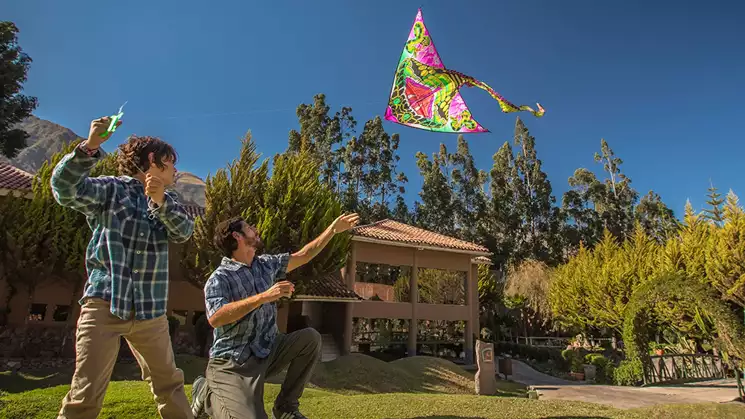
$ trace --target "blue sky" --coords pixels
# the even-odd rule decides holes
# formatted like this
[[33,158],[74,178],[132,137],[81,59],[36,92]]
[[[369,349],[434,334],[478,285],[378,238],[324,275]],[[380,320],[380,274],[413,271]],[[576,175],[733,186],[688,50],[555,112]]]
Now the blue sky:
[[[623,169],[641,194],[653,188],[679,216],[688,197],[698,209],[703,205],[710,178],[723,191],[731,189],[745,197],[743,117],[745,89],[745,3],[732,0],[706,3],[690,1],[476,1],[400,0],[358,1],[218,1],[131,0],[118,2],[10,0],[3,3],[3,17],[19,25],[21,46],[34,60],[25,91],[40,98],[36,114],[86,135],[90,119],[114,112],[127,99],[124,125],[104,148],[110,151],[130,134],[158,135],[176,146],[182,159],[178,167],[204,177],[237,156],[241,136],[250,128],[261,152],[268,157],[285,149],[288,130],[297,127],[295,108],[323,91],[332,107],[351,106],[360,125],[384,111],[396,64],[418,8],[423,7],[424,19],[446,66],[484,80],[515,104],[543,104],[548,111],[542,119],[521,115],[536,139],[538,152],[559,201],[569,178],[577,167],[600,168],[592,161],[603,137],[624,161]],[[492,133],[467,136],[479,167],[488,170],[494,153],[512,134],[516,114],[502,114],[497,104],[482,90],[468,89],[462,94],[477,118]],[[421,184],[413,159],[416,151],[435,152],[442,141],[454,150],[456,136],[432,133],[386,123],[387,130],[401,134],[401,168],[409,175],[408,200],[415,198]]]

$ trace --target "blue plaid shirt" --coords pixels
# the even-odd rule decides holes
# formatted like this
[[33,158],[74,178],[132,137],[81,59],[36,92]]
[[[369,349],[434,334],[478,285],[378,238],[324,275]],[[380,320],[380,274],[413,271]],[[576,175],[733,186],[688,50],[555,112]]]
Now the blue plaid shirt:
[[86,267],[88,276],[81,304],[86,298],[94,297],[109,301],[111,313],[122,319],[128,320],[133,316],[139,320],[158,318],[166,313],[168,294],[168,241],[183,242],[189,239],[193,231],[193,221],[176,200],[168,192],[162,206],[153,203],[144,193],[144,185],[138,180],[127,176],[117,177],[105,176],[92,178],[87,175],[102,155],[99,151],[93,158],[77,148],[72,152],[64,156],[54,169],[51,181],[52,191],[57,203],[85,214],[93,234],[86,251]]
[[[212,274],[206,283],[204,289],[207,315],[209,319],[224,305],[261,293],[269,289],[277,280],[285,277],[290,256],[287,252],[283,254],[256,256],[250,266],[224,257],[220,265]],[[252,354],[260,358],[266,358],[269,354],[274,340],[278,332],[276,321],[276,303],[268,303],[262,305],[235,323],[215,328],[213,344],[210,351],[210,358],[232,359],[239,364],[245,363]]]

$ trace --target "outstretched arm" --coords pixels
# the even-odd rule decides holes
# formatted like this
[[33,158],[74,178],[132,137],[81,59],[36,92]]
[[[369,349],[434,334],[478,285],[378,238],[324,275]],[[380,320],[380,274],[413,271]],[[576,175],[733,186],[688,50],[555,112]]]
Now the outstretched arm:
[[320,253],[334,236],[334,235],[348,230],[356,226],[359,221],[359,216],[355,213],[340,216],[315,239],[309,243],[305,245],[302,249],[297,252],[292,254],[289,260],[287,273],[302,266],[309,262]]

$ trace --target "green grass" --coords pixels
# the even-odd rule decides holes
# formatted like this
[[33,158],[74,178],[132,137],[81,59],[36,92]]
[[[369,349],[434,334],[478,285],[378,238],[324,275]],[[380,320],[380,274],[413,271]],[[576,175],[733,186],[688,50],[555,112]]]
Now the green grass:
[[[473,375],[446,361],[425,357],[417,357],[387,363],[362,355],[354,355],[329,363],[320,364],[314,375],[311,387],[306,390],[301,400],[303,412],[312,418],[377,419],[389,418],[428,419],[473,419],[477,418],[522,419],[616,418],[621,419],[676,419],[745,418],[745,406],[729,404],[704,404],[673,406],[659,406],[645,409],[623,410],[587,403],[556,400],[530,400],[524,397],[525,389],[519,384],[500,381],[500,395],[523,397],[489,397],[472,395]],[[54,417],[69,386],[69,368],[61,371],[38,371],[13,377],[6,373],[0,373],[0,388],[6,392],[0,395],[0,418],[15,419],[49,418]],[[147,385],[140,380],[137,364],[124,364],[117,367],[107,392],[100,418],[122,418],[141,419],[158,417],[152,396]],[[189,397],[192,379],[203,372],[204,359],[189,357],[179,357],[179,364],[185,373]],[[267,384],[265,392],[266,407],[270,407],[279,390],[278,384]]]

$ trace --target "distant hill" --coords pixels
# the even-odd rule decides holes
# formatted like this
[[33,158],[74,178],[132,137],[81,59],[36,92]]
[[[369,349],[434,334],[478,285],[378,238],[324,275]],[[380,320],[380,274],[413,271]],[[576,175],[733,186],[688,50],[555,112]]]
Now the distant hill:
[[[75,140],[82,138],[69,129],[50,121],[31,116],[16,126],[27,132],[30,136],[27,140],[27,147],[21,150],[15,158],[9,161],[5,156],[0,155],[0,160],[7,162],[30,173],[36,173],[43,163],[62,150],[64,146]],[[175,188],[183,203],[191,205],[205,206],[205,184],[203,180],[190,172],[178,172]]]

